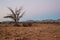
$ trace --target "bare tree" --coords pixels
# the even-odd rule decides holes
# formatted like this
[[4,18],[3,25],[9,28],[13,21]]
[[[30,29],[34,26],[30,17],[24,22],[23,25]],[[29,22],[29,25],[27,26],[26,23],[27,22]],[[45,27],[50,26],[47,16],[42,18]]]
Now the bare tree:
[[12,13],[8,15],[3,18],[9,18],[13,19],[13,21],[15,22],[15,26],[16,24],[17,26],[19,21],[21,17],[22,18],[25,12],[24,10],[22,13],[22,8],[21,6],[18,10],[17,8],[14,10],[9,7],[8,8],[11,12]]

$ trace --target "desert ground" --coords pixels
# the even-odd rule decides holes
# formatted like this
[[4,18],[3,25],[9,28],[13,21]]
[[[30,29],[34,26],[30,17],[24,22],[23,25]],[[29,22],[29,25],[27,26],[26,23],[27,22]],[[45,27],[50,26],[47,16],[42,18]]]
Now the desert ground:
[[[44,24],[36,23],[31,26],[29,27],[21,27],[23,26],[17,27],[13,26],[10,24],[0,24],[0,40],[60,40],[60,25],[58,24]],[[5,27],[4,28],[4,26],[5,26]]]

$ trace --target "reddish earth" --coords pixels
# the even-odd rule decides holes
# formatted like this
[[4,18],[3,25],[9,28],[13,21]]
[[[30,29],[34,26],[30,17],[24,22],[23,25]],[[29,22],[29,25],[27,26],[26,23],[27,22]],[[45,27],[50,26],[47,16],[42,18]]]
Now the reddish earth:
[[0,40],[60,40],[60,25],[52,24],[34,24],[33,26],[29,27],[15,27],[8,25],[10,27],[1,27],[0,25]]

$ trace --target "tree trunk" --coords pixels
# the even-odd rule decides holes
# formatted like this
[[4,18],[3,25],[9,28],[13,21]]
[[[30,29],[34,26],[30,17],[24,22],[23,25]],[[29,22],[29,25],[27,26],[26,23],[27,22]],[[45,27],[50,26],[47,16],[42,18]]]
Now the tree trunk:
[[19,26],[17,19],[16,21],[15,19],[15,24],[13,25],[18,26]]

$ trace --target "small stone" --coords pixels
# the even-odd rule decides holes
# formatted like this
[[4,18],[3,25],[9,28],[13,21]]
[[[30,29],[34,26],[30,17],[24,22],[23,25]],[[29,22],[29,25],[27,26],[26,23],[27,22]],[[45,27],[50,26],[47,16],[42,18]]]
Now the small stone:
[[58,37],[56,35],[53,37]]

